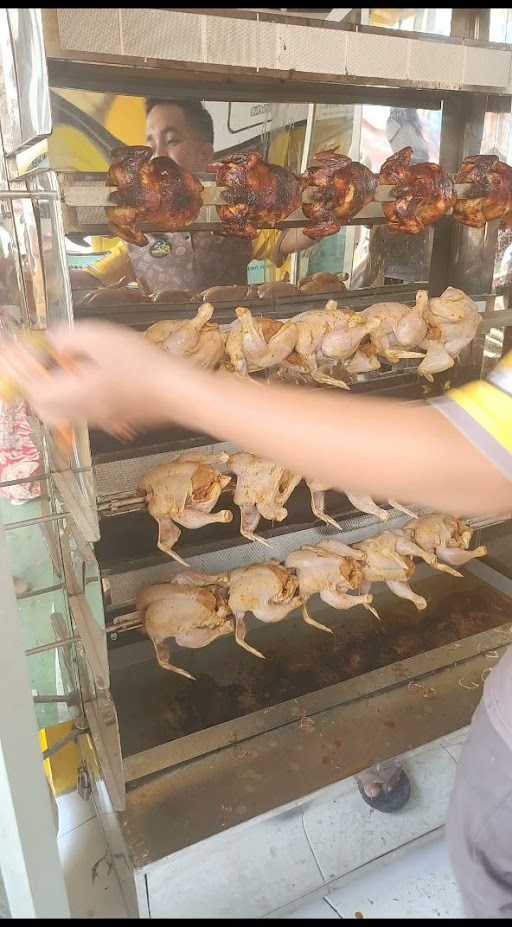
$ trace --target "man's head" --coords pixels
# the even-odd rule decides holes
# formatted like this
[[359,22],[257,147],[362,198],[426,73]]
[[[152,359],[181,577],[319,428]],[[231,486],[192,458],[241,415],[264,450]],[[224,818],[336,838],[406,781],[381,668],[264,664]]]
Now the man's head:
[[146,133],[147,143],[153,150],[155,156],[166,156],[171,158],[182,167],[190,171],[205,171],[213,156],[213,124],[211,116],[200,101],[188,100],[170,100],[148,99],[146,103]]

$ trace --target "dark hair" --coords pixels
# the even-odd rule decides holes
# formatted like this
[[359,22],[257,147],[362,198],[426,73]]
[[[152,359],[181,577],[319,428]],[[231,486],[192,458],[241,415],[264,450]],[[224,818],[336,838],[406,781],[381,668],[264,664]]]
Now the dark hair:
[[213,145],[214,137],[214,130],[212,117],[206,109],[201,101],[186,99],[182,100],[176,99],[170,99],[148,98],[145,103],[146,113],[147,117],[153,108],[159,105],[173,105],[179,107],[185,115],[188,123],[200,136],[204,141]]

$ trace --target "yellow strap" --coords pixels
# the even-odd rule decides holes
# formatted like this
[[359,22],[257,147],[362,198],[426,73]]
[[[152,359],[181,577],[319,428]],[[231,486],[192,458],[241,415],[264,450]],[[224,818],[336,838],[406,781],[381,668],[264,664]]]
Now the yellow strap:
[[460,406],[506,450],[512,454],[512,398],[491,384],[484,381],[476,381],[459,388],[453,389],[447,394],[449,398]]

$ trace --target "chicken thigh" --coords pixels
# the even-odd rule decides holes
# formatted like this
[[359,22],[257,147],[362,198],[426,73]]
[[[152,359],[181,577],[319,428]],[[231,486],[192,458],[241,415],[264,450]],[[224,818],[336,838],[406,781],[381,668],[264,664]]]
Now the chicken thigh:
[[158,663],[163,669],[194,679],[190,673],[170,662],[169,641],[173,637],[178,646],[196,649],[206,646],[219,637],[234,633],[234,623],[227,601],[226,575],[179,574],[169,583],[151,585],[140,591],[136,600],[137,610],[141,616],[144,631],[153,643]]
[[[442,562],[454,566],[462,566],[471,559],[486,556],[487,548],[483,545],[471,551],[469,547],[474,530],[462,520],[450,515],[436,514],[421,517],[405,526],[403,532],[414,541],[416,545],[424,551],[434,554]],[[457,571],[448,569],[447,571],[457,575]],[[436,569],[443,569],[442,565],[437,565]]]
[[148,472],[138,484],[137,491],[145,495],[149,513],[155,518],[159,527],[158,548],[186,566],[185,561],[172,549],[182,533],[177,525],[191,529],[195,529],[211,523],[229,523],[233,517],[232,512],[225,510],[212,513],[221,493],[230,482],[230,476],[219,473],[211,464],[227,462],[229,456],[224,453],[215,455],[186,452],[167,463],[160,465]]
[[297,336],[294,350],[281,365],[281,370],[293,373],[299,373],[318,383],[348,389],[348,385],[343,380],[331,378],[326,371],[340,364],[344,364],[357,350],[363,341],[379,324],[374,320],[366,318],[360,313],[338,307],[335,301],[329,299],[324,309],[306,311],[295,316],[293,320],[297,330]]
[[260,518],[281,522],[287,517],[287,510],[284,505],[299,482],[301,478],[277,464],[249,453],[240,452],[231,456],[228,461],[228,468],[237,478],[234,496],[235,504],[239,506],[241,514],[241,535],[252,541],[257,541],[267,546],[271,546],[267,541],[255,534]]
[[247,630],[245,623],[246,612],[252,612],[258,620],[268,623],[280,622],[292,611],[302,605],[301,597],[296,594],[298,589],[298,578],[275,560],[236,569],[230,573],[229,604],[235,618],[235,637],[238,644],[255,655],[264,659],[264,655],[250,646],[245,641]]
[[408,581],[414,573],[415,567],[412,556],[398,552],[400,547],[403,551],[404,547],[397,535],[390,531],[386,531],[379,535],[353,545],[355,549],[360,550],[365,554],[366,560],[363,566],[363,582],[360,588],[362,594],[369,592],[372,582],[384,582],[393,593],[399,597],[412,601],[418,610],[426,609],[427,604],[426,600],[413,592],[409,585]]
[[427,326],[426,315],[428,307],[428,292],[419,290],[416,296],[416,304],[414,308],[398,303],[391,302],[375,304],[362,311],[361,315],[368,320],[379,321],[379,326],[370,333],[370,339],[378,355],[393,364],[404,358],[423,357],[422,353],[410,350],[419,345],[425,338],[427,334]]
[[322,601],[336,609],[345,610],[357,605],[362,605],[372,611],[370,607],[373,599],[371,594],[357,595],[352,594],[363,583],[362,563],[365,555],[335,540],[327,540],[313,546],[306,545],[288,555],[285,562],[286,566],[293,569],[297,572],[304,621],[313,626],[331,633],[331,629],[317,622],[310,616],[307,605],[308,600],[315,594],[319,594]]
[[428,326],[426,334],[421,346],[427,352],[418,368],[418,373],[433,383],[433,374],[447,370],[454,365],[454,360],[473,340],[481,323],[481,319],[478,308],[471,298],[461,290],[449,286],[439,298],[430,298],[425,316]]
[[168,353],[189,358],[196,366],[206,369],[217,369],[223,363],[225,348],[225,336],[218,325],[210,322],[214,309],[211,304],[205,303],[199,308],[195,317],[191,319],[181,320],[163,320],[155,323],[146,330],[145,337],[153,343],[160,346]]
[[227,336],[226,343],[226,352],[231,368],[238,373],[244,376],[256,371],[270,369],[280,364],[294,349],[297,333],[296,327],[293,321],[283,322],[277,320],[262,318],[254,318],[249,309],[240,306],[235,310],[239,321],[233,325]]

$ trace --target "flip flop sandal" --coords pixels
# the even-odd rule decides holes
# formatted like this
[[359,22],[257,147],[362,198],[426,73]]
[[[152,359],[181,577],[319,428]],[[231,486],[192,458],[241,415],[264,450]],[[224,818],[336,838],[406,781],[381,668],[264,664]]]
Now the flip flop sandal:
[[408,802],[411,792],[411,786],[409,778],[405,771],[401,770],[400,775],[395,785],[387,791],[382,787],[378,796],[371,798],[365,793],[364,786],[358,782],[358,787],[363,800],[371,807],[376,810],[386,813],[392,813],[398,811]]

